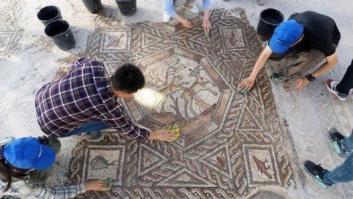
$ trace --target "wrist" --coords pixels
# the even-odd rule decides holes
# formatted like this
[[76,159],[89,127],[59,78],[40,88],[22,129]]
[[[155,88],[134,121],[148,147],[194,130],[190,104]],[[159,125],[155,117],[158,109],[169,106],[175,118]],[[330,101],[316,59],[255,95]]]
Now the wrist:
[[82,193],[86,192],[85,185],[85,183],[83,183],[76,185],[77,187],[78,193]]
[[148,140],[154,140],[155,138],[155,132],[153,131],[152,130],[149,134]]
[[249,78],[250,81],[255,82],[256,78],[256,75],[250,75]]
[[180,18],[180,22],[183,23],[187,21],[187,20],[181,17]]
[[87,182],[86,182],[82,184],[81,183],[81,187],[83,191],[83,192],[90,191],[89,188],[89,186]]

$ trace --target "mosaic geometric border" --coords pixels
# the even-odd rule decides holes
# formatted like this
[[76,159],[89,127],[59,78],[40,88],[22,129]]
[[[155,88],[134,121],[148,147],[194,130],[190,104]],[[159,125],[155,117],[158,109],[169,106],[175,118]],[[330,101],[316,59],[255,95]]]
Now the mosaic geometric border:
[[132,120],[153,129],[176,123],[181,127],[182,137],[176,142],[171,143],[159,142],[139,142],[122,137],[115,131],[107,132],[101,141],[95,142],[82,141],[73,153],[70,169],[70,174],[75,182],[81,182],[89,172],[86,168],[97,155],[90,155],[86,152],[89,147],[126,148],[114,159],[107,150],[100,153],[98,160],[100,169],[121,165],[118,170],[123,174],[120,181],[120,174],[113,181],[112,191],[103,193],[86,193],[80,198],[234,198],[247,197],[253,190],[266,185],[285,187],[290,186],[296,187],[297,178],[292,165],[291,148],[286,147],[288,133],[277,113],[269,81],[264,71],[260,72],[254,89],[245,96],[241,95],[237,87],[242,78],[248,76],[261,50],[255,30],[247,21],[244,10],[236,8],[231,10],[217,9],[213,10],[211,17],[212,28],[210,42],[206,39],[201,27],[202,17],[192,18],[194,27],[186,30],[177,25],[173,31],[164,24],[145,22],[115,28],[114,30],[127,30],[126,37],[118,37],[122,43],[131,45],[129,49],[119,51],[112,48],[100,48],[105,45],[104,34],[113,31],[109,29],[100,29],[91,35],[88,41],[87,50],[91,56],[104,61],[110,75],[124,62],[136,63],[145,74],[147,86],[165,94],[165,100],[152,108],[143,107],[135,101],[123,102],[127,112]]

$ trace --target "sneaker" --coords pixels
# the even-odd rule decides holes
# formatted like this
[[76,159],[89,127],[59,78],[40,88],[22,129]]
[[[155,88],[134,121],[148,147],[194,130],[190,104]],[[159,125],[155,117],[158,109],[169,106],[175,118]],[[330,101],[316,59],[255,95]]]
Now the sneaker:
[[342,147],[342,140],[346,137],[344,136],[334,128],[332,128],[329,132],[329,137],[332,144],[337,154],[343,157],[345,157],[347,155],[347,151]]
[[324,182],[324,174],[329,171],[323,168],[322,168],[320,164],[316,164],[313,162],[309,160],[307,160],[306,162],[305,160],[304,166],[305,170],[313,177],[314,177],[315,181],[319,183],[322,187],[326,188],[332,186],[331,184],[328,184]]
[[165,12],[163,12],[163,22],[169,22],[171,18],[172,17]]
[[200,11],[200,10],[194,2],[193,5],[191,9],[190,8],[190,12],[194,14],[198,14]]
[[271,74],[270,79],[274,82],[279,83],[283,83],[286,79],[282,74],[278,73],[272,73],[272,76]]
[[329,80],[326,80],[326,86],[328,90],[332,93],[338,98],[342,101],[343,101],[347,100],[349,95],[341,93],[339,93],[336,89],[337,84],[338,86],[338,82],[331,79],[327,79]]

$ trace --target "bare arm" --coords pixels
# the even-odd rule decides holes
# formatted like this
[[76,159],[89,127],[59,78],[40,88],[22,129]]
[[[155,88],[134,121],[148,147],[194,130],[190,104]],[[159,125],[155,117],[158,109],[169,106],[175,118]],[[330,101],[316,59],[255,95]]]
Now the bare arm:
[[252,71],[252,72],[249,77],[248,77],[242,81],[239,87],[242,89],[246,89],[250,90],[253,86],[255,81],[258,74],[264,66],[269,57],[271,56],[272,52],[271,48],[267,45],[263,51],[261,53],[256,62]]
[[[315,77],[319,77],[322,75],[327,73],[334,68],[337,63],[337,56],[336,52],[331,55],[326,57],[327,62],[321,67],[318,70],[311,74],[311,75]],[[309,80],[305,77],[298,80],[297,80],[296,84],[296,89],[300,90],[304,88],[309,82]]]
[[204,20],[209,20],[210,12],[209,10],[204,10],[204,15],[203,20],[206,21]]
[[191,28],[192,27],[192,23],[188,20],[187,20],[182,17],[178,15],[177,16],[176,14],[175,19],[179,22],[186,28]]
[[261,53],[259,57],[256,62],[252,72],[250,76],[251,79],[255,81],[256,78],[258,74],[264,66],[264,65],[270,56],[271,56],[272,52],[271,48],[267,45],[263,51]]
[[210,14],[209,10],[204,10],[203,25],[203,27],[204,31],[209,32],[211,27],[211,25],[209,19]]
[[312,76],[317,77],[323,76],[322,75],[327,73],[335,67],[338,61],[337,57],[337,53],[336,52],[331,55],[326,57],[327,62],[321,67],[316,71],[313,74],[312,72]]

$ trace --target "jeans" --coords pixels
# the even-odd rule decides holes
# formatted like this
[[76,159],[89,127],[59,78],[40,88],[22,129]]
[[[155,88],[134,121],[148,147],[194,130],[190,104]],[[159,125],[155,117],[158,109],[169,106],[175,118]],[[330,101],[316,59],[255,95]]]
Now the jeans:
[[65,136],[77,135],[80,134],[85,133],[89,133],[93,131],[99,131],[108,128],[110,128],[110,126],[105,123],[101,121],[89,121],[71,131],[65,134]]
[[353,181],[353,153],[350,153],[349,155],[344,162],[344,163],[336,167],[334,170],[326,172],[324,175],[324,182],[330,185],[332,185],[336,183],[344,182],[348,182]]
[[351,152],[346,159],[343,164],[340,165],[333,170],[329,171],[324,174],[324,179],[325,183],[332,185],[333,184],[341,182],[348,182],[353,181],[353,153],[350,151],[353,151],[353,129],[352,132],[350,136],[345,137],[345,139],[341,142],[343,149],[347,151],[347,152]]
[[351,66],[348,66],[347,70],[344,75],[342,79],[338,85],[336,87],[337,92],[348,95],[351,88],[352,90],[353,86],[353,59],[350,65]]

